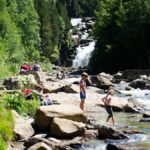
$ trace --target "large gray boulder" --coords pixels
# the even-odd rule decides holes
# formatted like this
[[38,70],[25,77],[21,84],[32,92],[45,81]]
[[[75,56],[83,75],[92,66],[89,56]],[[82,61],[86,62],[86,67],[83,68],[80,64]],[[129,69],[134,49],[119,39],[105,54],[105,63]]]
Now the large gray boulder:
[[145,80],[139,79],[137,79],[133,81],[128,85],[136,89],[138,88],[142,89],[145,89],[146,85],[147,82]]
[[34,131],[31,125],[25,120],[20,116],[19,115],[16,111],[13,110],[12,112],[14,117],[15,124],[14,125],[14,130],[15,140],[25,140],[31,137],[34,133]]
[[106,77],[102,76],[91,76],[91,78],[92,84],[93,84],[97,87],[99,88],[106,89],[110,87],[111,85],[112,87],[112,82],[110,81],[111,80]]
[[61,139],[71,139],[75,137],[82,136],[85,134],[85,124],[73,121],[66,119],[54,118],[52,123],[50,127],[50,132],[51,136]]
[[52,105],[50,106],[41,106],[37,111],[35,117],[35,122],[37,126],[43,129],[48,129],[53,121],[53,120],[55,117],[60,118],[68,119],[74,121],[81,122],[85,123],[86,121],[86,117],[82,110],[76,106],[72,105]]
[[98,137],[101,139],[126,139],[127,137],[125,134],[119,131],[118,131],[115,129],[109,126],[101,125],[98,127]]

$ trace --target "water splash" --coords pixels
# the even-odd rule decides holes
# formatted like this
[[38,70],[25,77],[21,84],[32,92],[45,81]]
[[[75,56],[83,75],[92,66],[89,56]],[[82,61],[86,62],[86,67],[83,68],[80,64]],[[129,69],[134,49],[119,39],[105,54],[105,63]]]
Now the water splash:
[[73,68],[79,68],[79,67],[83,68],[88,66],[91,55],[91,54],[95,48],[95,41],[91,42],[90,42],[88,46],[81,47],[80,44],[77,48],[77,54],[74,60],[73,61]]

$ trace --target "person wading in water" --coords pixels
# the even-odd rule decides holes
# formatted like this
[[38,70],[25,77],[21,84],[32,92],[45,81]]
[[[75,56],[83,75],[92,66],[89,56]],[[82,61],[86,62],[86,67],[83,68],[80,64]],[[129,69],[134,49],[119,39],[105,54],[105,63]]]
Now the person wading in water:
[[109,116],[108,117],[106,121],[107,123],[111,118],[112,120],[113,126],[115,123],[115,121],[112,108],[111,105],[112,96],[114,96],[115,92],[113,89],[111,89],[109,90],[108,91],[107,95],[103,98],[102,99],[103,102],[105,106],[105,108]]

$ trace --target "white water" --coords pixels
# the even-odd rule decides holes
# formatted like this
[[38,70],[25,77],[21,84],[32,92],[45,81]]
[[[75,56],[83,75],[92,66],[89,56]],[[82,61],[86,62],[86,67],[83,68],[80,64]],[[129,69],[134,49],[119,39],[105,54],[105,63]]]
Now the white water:
[[83,46],[85,47],[78,46],[77,49],[77,54],[74,60],[73,61],[73,68],[77,68],[81,67],[82,68],[86,67],[89,63],[89,62],[91,55],[91,54],[95,47],[95,42],[94,41],[90,43],[89,46]]
[[76,26],[80,24],[81,24],[82,18],[74,18],[76,19],[71,19],[71,22],[72,26]]
[[[95,48],[95,42],[94,40],[90,42],[86,42],[86,44],[84,45],[79,45],[76,49],[76,55],[74,60],[73,61],[73,66],[71,67],[76,68],[84,68],[88,66],[91,55],[91,54]],[[88,32],[88,29],[87,29],[83,31],[81,31],[81,29],[86,28],[86,24],[84,21],[83,23],[81,18],[76,18],[78,19],[71,19],[71,23],[73,27],[77,29],[78,31],[77,35],[72,35],[72,37],[75,41],[77,39],[82,40],[86,40],[90,37],[92,40],[92,36],[91,38]],[[73,31],[72,29],[71,31]],[[80,37],[79,35],[80,33]]]

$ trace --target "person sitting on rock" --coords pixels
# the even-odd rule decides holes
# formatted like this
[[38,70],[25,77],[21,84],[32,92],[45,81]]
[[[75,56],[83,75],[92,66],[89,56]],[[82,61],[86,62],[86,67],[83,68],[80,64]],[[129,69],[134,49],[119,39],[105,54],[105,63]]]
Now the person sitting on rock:
[[41,107],[43,105],[52,105],[53,104],[48,95],[44,96],[46,95],[43,95],[43,87],[39,85],[38,87],[37,85],[35,91],[32,91],[38,95],[38,98],[40,102]]
[[32,68],[26,61],[25,63],[21,65],[20,70],[20,74],[23,74],[32,70]]
[[33,99],[32,95],[32,91],[30,89],[26,88],[25,87],[22,91],[24,95],[26,100],[30,100]]
[[86,97],[86,82],[88,79],[88,74],[84,72],[83,72],[81,76],[80,87],[80,100],[81,98],[80,107],[83,111],[84,109],[84,105]]
[[107,95],[103,98],[102,99],[103,102],[105,106],[105,108],[109,116],[108,117],[106,121],[107,123],[110,119],[111,117],[112,119],[113,126],[115,123],[113,112],[111,105],[112,96],[114,96],[115,92],[113,89],[112,89],[108,90],[108,91]]
[[40,64],[37,62],[32,66],[32,70],[35,72],[41,72],[42,70]]

